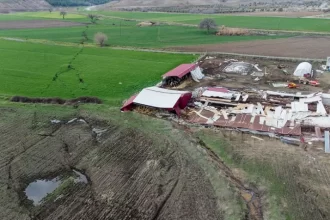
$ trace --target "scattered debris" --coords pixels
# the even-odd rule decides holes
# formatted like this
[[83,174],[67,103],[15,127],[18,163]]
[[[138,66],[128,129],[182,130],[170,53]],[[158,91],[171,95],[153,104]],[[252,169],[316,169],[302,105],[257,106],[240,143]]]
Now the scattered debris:
[[57,124],[61,123],[61,121],[56,119],[52,120],[51,121],[52,124]]
[[288,86],[288,83],[280,82],[276,82],[278,83],[272,83],[273,87],[278,88],[283,88]]
[[[296,64],[286,62],[276,63],[272,62],[266,67],[263,62],[256,64],[251,58],[248,62],[225,58],[220,60],[216,57],[207,56],[197,64],[182,64],[164,75],[161,87],[174,87],[165,80],[178,81],[171,84],[182,84],[180,88],[188,91],[171,90],[155,87],[146,88],[137,95],[130,98],[121,109],[124,111],[133,109],[138,112],[172,120],[176,120],[175,114],[168,114],[167,110],[182,116],[179,123],[196,124],[204,126],[238,130],[244,132],[249,132],[255,135],[266,135],[270,137],[279,138],[282,142],[292,145],[300,145],[299,137],[304,136],[309,142],[324,141],[322,134],[330,125],[330,95],[315,87],[320,85],[319,80],[313,75],[312,64],[305,62],[299,64],[295,70]],[[282,88],[283,91],[271,91],[263,88],[271,88],[271,86],[275,88]],[[181,83],[188,78],[192,79],[190,84]],[[264,140],[255,136],[250,137],[254,139]],[[314,92],[301,92],[309,89]],[[293,88],[298,92],[291,92]],[[236,85],[238,80],[241,85]],[[203,74],[200,65],[204,70]],[[295,74],[286,74],[290,72]]]
[[252,136],[250,137],[256,139],[260,141],[264,141],[264,139],[254,136]]
[[262,72],[254,72],[250,75],[252,76],[257,77],[263,77],[265,74]]
[[66,123],[69,124],[74,122],[79,119],[77,118],[75,118],[70,120]]
[[252,64],[243,62],[232,62],[224,68],[223,72],[228,73],[232,73],[244,75],[247,75],[252,72],[252,70],[254,66]]

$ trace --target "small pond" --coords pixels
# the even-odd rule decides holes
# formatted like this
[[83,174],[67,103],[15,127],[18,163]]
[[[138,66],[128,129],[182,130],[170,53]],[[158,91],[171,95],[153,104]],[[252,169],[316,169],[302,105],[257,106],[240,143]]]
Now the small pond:
[[28,199],[32,201],[35,206],[39,205],[43,202],[42,201],[47,195],[52,193],[57,189],[63,184],[64,186],[64,182],[68,180],[73,180],[74,185],[75,184],[80,183],[87,184],[88,182],[86,175],[76,170],[72,170],[68,175],[62,176],[60,175],[52,179],[38,179],[33,182],[30,183],[26,188],[24,192]]

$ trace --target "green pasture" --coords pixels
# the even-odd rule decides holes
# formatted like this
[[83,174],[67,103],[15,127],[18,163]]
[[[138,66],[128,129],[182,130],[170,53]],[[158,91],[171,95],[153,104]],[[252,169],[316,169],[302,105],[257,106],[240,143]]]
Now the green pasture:
[[108,35],[109,39],[109,43],[111,46],[152,48],[162,48],[174,46],[192,45],[201,44],[210,44],[232,42],[254,40],[279,38],[279,36],[217,36],[213,34],[207,34],[206,32],[195,27],[165,25],[148,27],[140,27],[136,26],[137,22],[114,19],[104,19],[95,24],[90,24],[88,28],[83,26],[52,28],[27,29],[5,30],[0,30],[0,37],[7,37],[29,39],[42,39],[54,41],[65,42],[78,43],[83,39],[82,34],[85,30],[88,37],[87,43],[94,43],[93,40],[95,33],[102,32]]
[[70,98],[82,96],[96,96],[104,100],[110,104],[119,105],[122,100],[145,87],[153,85],[161,80],[161,75],[178,65],[182,63],[192,62],[196,57],[192,55],[184,55],[116,50],[105,48],[85,48],[79,56],[72,62],[71,66],[73,70],[68,70],[68,63],[81,48],[75,47],[57,46],[0,40],[0,58],[1,62],[0,71],[0,94],[4,96],[12,96],[16,95],[34,97],[55,97]]
[[[24,12],[5,14],[0,14],[0,21],[13,20],[31,20],[50,19],[59,19],[63,20],[62,15],[60,15],[60,11],[54,11],[50,13],[49,11],[44,11],[46,12]],[[64,20],[81,19],[86,18],[86,16],[71,12],[67,12],[67,15],[66,15]]]
[[326,32],[330,32],[330,19],[297,18],[279,17],[260,17],[248,16],[214,15],[196,14],[162,13],[154,13],[132,12],[108,11],[101,11],[95,13],[109,16],[118,17],[128,19],[149,20],[154,21],[173,22],[189,24],[199,24],[200,21],[205,18],[211,18],[215,19],[218,25],[225,25],[231,27],[251,28],[260,29],[283,30],[295,31]]

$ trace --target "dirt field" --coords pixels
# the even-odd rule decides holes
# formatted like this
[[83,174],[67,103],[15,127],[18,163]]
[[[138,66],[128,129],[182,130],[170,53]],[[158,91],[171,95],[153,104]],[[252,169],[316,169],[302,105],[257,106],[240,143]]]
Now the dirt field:
[[[236,219],[242,219],[246,212],[234,187],[230,187],[229,183],[203,154],[203,150],[198,150],[198,144],[187,137],[183,138],[178,130],[171,128],[170,123],[156,122],[152,119],[141,120],[142,115],[123,114],[117,110],[111,111],[107,110],[103,117],[95,111],[79,111],[60,109],[52,107],[50,111],[36,108],[8,107],[0,107],[0,114],[0,196],[0,219],[131,219],[212,219],[216,220],[227,219],[232,216]],[[33,181],[41,179],[51,179],[72,169],[79,170],[87,176],[88,184],[82,184],[76,183],[72,186],[63,186],[49,195],[40,205],[34,206],[24,193],[24,189]],[[63,122],[56,124],[50,124],[51,119],[59,119]],[[103,119],[123,117],[116,122]],[[81,121],[67,122],[75,117],[80,117]],[[100,128],[102,132],[92,131]]]
[[83,23],[73,22],[69,22],[57,20],[26,20],[24,21],[0,21],[0,30],[3,29],[18,29],[35,28],[39,28],[58,27],[64,27],[77,26],[84,25]]
[[[245,90],[250,91],[255,89],[262,90],[271,90],[287,92],[295,92],[299,91],[304,92],[328,92],[330,88],[330,76],[326,73],[320,74],[316,70],[322,70],[321,66],[326,62],[313,62],[312,64],[315,71],[315,78],[320,82],[320,86],[316,87],[308,85],[299,84],[299,88],[294,90],[284,87],[275,88],[272,83],[280,82],[284,83],[295,82],[293,75],[293,73],[301,61],[273,60],[275,59],[258,58],[239,56],[217,55],[219,56],[207,56],[199,61],[199,66],[203,69],[203,73],[207,76],[200,82],[196,82],[192,80],[188,80],[182,83],[179,87],[175,88],[184,90],[193,91],[198,88],[202,87],[219,86],[228,88],[234,90]],[[268,73],[263,76],[259,76],[259,80],[255,80],[258,76],[228,73],[223,72],[224,67],[228,65],[228,60],[232,60],[231,59],[252,64],[253,65],[257,64],[262,73]],[[258,72],[256,68],[251,71]]]
[[268,56],[285,57],[306,58],[319,59],[326,59],[330,54],[325,48],[330,48],[330,37],[293,37],[293,38],[269,40],[242,42],[221,44],[205,45],[188,46],[182,47],[178,47],[170,48],[178,51],[199,52],[213,52],[234,53],[256,55]]
[[305,11],[297,12],[293,12],[287,11],[289,12],[260,12],[242,13],[226,14],[233,16],[233,15],[242,16],[252,16],[269,17],[303,17],[320,15],[324,14],[321,12],[311,12]]

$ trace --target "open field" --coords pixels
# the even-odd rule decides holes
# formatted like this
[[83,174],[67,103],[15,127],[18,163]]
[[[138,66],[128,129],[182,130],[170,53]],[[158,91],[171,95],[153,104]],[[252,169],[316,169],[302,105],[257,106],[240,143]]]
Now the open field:
[[198,134],[202,140],[228,164],[235,172],[239,176],[243,179],[250,181],[251,185],[260,189],[260,193],[264,196],[263,201],[265,211],[264,214],[264,219],[289,219],[312,220],[325,220],[330,218],[330,213],[326,204],[330,197],[330,192],[328,187],[330,183],[329,168],[329,155],[317,151],[315,146],[310,148],[306,151],[299,147],[289,146],[271,138],[263,136],[261,140],[253,139],[250,134],[238,133],[234,131],[211,131],[208,129],[195,129],[194,132]]
[[282,12],[250,12],[230,14],[226,14],[226,15],[235,16],[235,15],[242,16],[251,16],[270,17],[284,17],[297,18],[301,18],[311,16],[321,15],[325,13],[321,12],[314,11],[316,12],[310,11],[295,11],[297,12],[291,11],[286,11]]
[[[84,26],[75,27],[38,29],[4,30],[0,31],[0,36],[7,37],[11,37],[29,39],[43,39],[55,41],[80,43],[82,36],[82,32],[85,31],[88,37],[87,43],[93,43],[94,34],[98,32],[103,32],[109,36],[109,42],[110,46],[121,46],[155,48],[161,48],[171,46],[207,44],[220,43],[266,39],[282,38],[287,36],[216,36],[213,34],[207,34],[206,32],[195,27],[186,27],[167,25],[144,27],[140,27],[136,26],[137,22],[131,21],[124,21],[116,19],[105,19],[100,21],[95,25],[89,25],[88,29]],[[70,19],[70,21],[86,22],[89,20],[81,20]],[[7,26],[9,22],[0,21],[4,26]]]
[[[54,46],[21,42],[0,40],[0,57],[1,61],[0,76],[0,94],[9,96],[18,95],[37,97],[61,97],[66,98],[82,96],[96,96],[104,100],[114,102],[118,105],[123,99],[146,86],[150,86],[161,80],[161,75],[178,65],[182,63],[193,61],[196,57],[191,55],[179,55],[115,50],[94,48],[86,48],[81,51],[81,48],[76,47]],[[67,67],[72,60],[71,69]],[[80,50],[81,53],[73,59]]]
[[3,29],[22,29],[39,28],[43,28],[60,27],[64,27],[79,26],[84,25],[83,23],[71,22],[67,22],[55,20],[24,20],[26,21],[18,20],[14,20],[10,21],[0,21],[0,30]]
[[329,52],[325,48],[330,47],[330,37],[294,37],[292,38],[272,40],[255,41],[246,43],[242,42],[222,44],[214,45],[216,44],[208,45],[201,45],[170,48],[178,51],[201,52],[212,52],[235,53],[241,54],[260,55],[264,56],[287,57],[305,58],[318,59],[324,59],[329,56]]
[[[165,219],[178,220],[206,219],[211,220],[227,219],[232,220],[243,219],[246,212],[244,202],[240,200],[237,190],[229,182],[225,176],[215,167],[196,141],[184,135],[182,131],[174,128],[171,123],[135,114],[124,114],[115,109],[109,109],[106,105],[99,108],[91,106],[80,106],[79,110],[68,107],[43,106],[1,105],[0,110],[0,205],[0,216],[1,220],[22,219],[30,220],[37,219],[68,219],[72,220],[91,219],[117,219],[128,220],[135,219],[148,220],[152,219],[157,220]],[[36,180],[50,180],[72,169],[78,170],[86,176],[88,183],[68,182],[49,194],[38,207],[33,205],[24,192],[28,184]],[[64,124],[69,120],[79,116],[83,121]],[[51,124],[49,119],[59,119],[64,123]],[[102,128],[103,132],[95,136],[93,130]]]
[[34,19],[32,20],[43,19],[59,19],[64,20],[71,19],[79,19],[86,18],[86,16],[77,14],[75,13],[68,12],[64,19],[63,18],[61,14],[60,16],[60,11],[46,12],[47,11],[43,12],[22,12],[6,14],[0,14],[0,21],[3,20],[27,20]]
[[276,17],[245,16],[214,15],[188,14],[162,13],[154,13],[132,12],[105,11],[97,12],[97,13],[105,15],[119,17],[127,19],[134,19],[147,20],[167,22],[174,22],[188,24],[199,24],[200,21],[205,18],[211,18],[215,19],[218,25],[225,25],[231,27],[238,27],[256,29],[284,30],[297,31],[330,32],[329,27],[330,23],[329,19],[296,18]]

